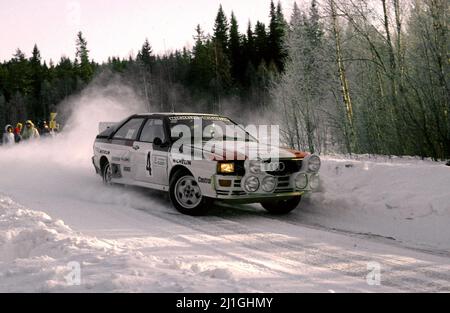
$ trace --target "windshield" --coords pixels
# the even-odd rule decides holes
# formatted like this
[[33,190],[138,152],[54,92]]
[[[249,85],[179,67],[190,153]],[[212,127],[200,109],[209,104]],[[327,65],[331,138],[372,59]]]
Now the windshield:
[[216,116],[175,116],[169,117],[172,140],[174,141],[182,137],[189,138],[189,136],[196,141],[202,140],[203,141],[207,141],[211,139],[229,141],[234,141],[257,142],[257,139],[244,130],[243,128],[226,117]]

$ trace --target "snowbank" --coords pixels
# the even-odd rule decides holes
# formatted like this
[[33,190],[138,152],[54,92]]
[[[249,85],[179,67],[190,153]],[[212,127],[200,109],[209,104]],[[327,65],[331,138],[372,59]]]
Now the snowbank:
[[135,251],[126,244],[113,240],[101,240],[74,232],[60,220],[54,220],[45,213],[28,209],[16,203],[8,197],[0,195],[0,292],[113,292],[122,291],[131,292],[135,291],[158,292],[199,292],[204,290],[241,291],[235,282],[232,273],[226,268],[214,266],[205,267],[201,264],[184,261],[183,257],[166,258]]
[[301,219],[308,223],[318,224],[326,227],[360,233],[377,235],[397,240],[416,247],[445,250],[450,251],[450,168],[442,163],[412,158],[355,156],[352,160],[341,156],[323,157],[323,165],[321,170],[322,186],[321,191],[308,198],[299,214]]

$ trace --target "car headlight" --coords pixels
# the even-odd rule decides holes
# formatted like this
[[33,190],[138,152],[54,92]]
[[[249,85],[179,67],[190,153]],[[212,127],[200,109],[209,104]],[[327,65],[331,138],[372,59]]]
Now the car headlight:
[[261,184],[262,188],[265,192],[271,192],[275,189],[276,185],[277,182],[275,177],[271,176],[266,176],[263,180]]
[[220,174],[227,174],[234,173],[235,169],[234,163],[232,162],[226,162],[222,163],[218,163],[217,168],[217,172]]
[[319,157],[315,155],[311,155],[308,160],[308,171],[313,172],[318,172],[321,166],[321,161]]
[[260,183],[258,178],[254,176],[250,176],[245,180],[244,184],[244,188],[246,192],[255,192],[258,190]]
[[262,161],[260,160],[251,160],[249,163],[249,168],[250,172],[254,174],[258,174],[261,173],[261,169]]
[[308,182],[308,178],[306,174],[305,173],[301,173],[297,175],[295,179],[295,185],[297,189],[305,189],[307,186]]

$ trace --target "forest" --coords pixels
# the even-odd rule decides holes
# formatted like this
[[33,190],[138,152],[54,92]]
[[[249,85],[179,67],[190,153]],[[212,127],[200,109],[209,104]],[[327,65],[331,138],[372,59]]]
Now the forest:
[[450,3],[444,0],[315,0],[294,4],[291,16],[285,16],[281,3],[267,2],[269,21],[267,25],[259,21],[239,26],[234,12],[226,12],[219,6],[212,32],[206,32],[199,24],[193,31],[193,48],[186,47],[159,55],[153,52],[150,39],[144,39],[137,55],[125,58],[113,57],[99,64],[90,58],[88,40],[81,31],[73,37],[77,52],[73,58],[63,57],[58,61],[43,61],[37,43],[29,55],[18,48],[10,59],[0,63],[0,125],[26,120],[48,120],[50,112],[58,112],[58,105],[65,99],[80,92],[99,76],[106,80],[119,77],[120,81],[132,87],[151,112],[192,110],[213,113],[223,113],[238,118],[244,116],[267,116],[261,122],[280,125],[282,140],[290,147],[315,153],[359,153],[393,155],[410,155],[440,159],[450,158],[450,92],[449,17]]

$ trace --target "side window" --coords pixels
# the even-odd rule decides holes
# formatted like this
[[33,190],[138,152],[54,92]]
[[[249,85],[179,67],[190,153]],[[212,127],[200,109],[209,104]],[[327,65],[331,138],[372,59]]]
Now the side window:
[[116,139],[123,139],[136,140],[138,133],[139,130],[142,124],[144,119],[142,118],[134,118],[129,121],[120,128],[115,134],[113,138]]
[[164,129],[163,120],[161,119],[148,119],[143,128],[142,133],[141,131],[140,141],[143,142],[147,142],[152,143],[156,137],[158,137],[164,142],[166,141]]

